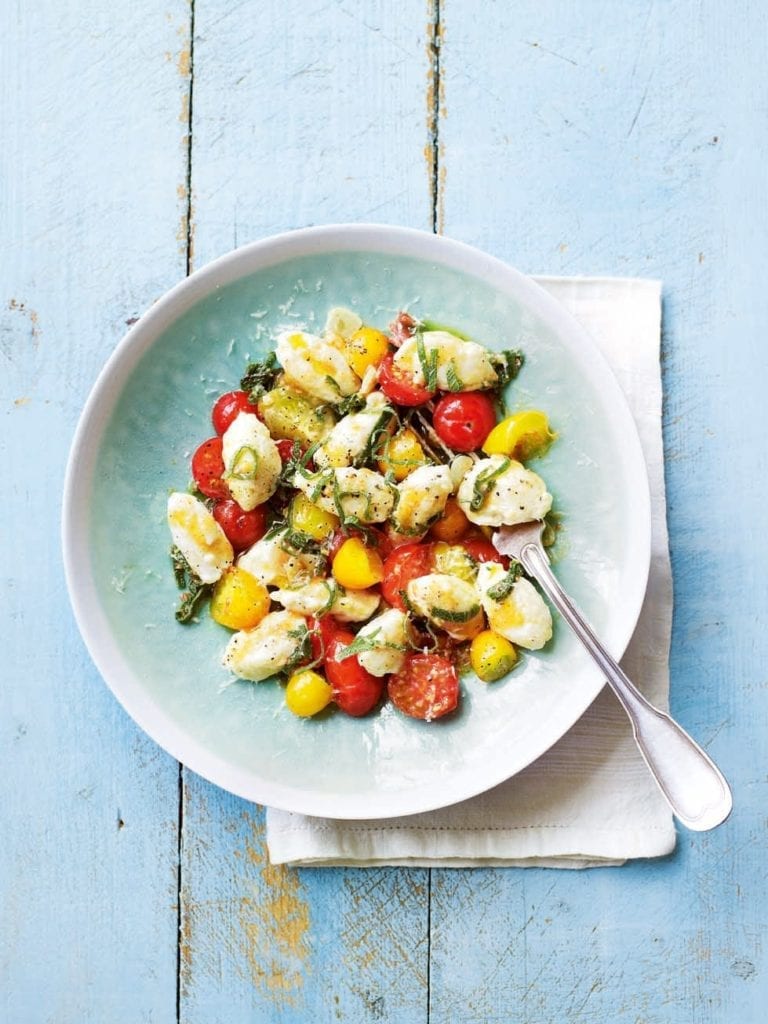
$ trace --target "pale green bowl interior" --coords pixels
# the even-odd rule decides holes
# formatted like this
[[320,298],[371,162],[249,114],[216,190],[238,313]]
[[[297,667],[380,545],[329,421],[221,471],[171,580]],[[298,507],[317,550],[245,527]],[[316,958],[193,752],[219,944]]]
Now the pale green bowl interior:
[[626,541],[621,526],[627,510],[619,439],[606,436],[601,415],[604,400],[549,329],[518,304],[470,275],[419,260],[358,251],[293,259],[220,288],[169,327],[140,361],[119,397],[99,450],[91,508],[90,536],[93,572],[106,615],[122,652],[156,703],[207,750],[234,766],[297,789],[328,794],[404,790],[430,783],[450,787],[452,777],[481,772],[485,752],[499,744],[529,746],[531,733],[546,728],[547,716],[585,668],[573,638],[558,624],[554,642],[542,653],[525,655],[522,665],[507,679],[490,685],[465,677],[461,711],[448,719],[429,725],[405,718],[390,707],[359,721],[334,712],[316,720],[298,720],[285,708],[280,684],[236,682],[218,663],[229,633],[204,614],[199,624],[183,627],[173,620],[177,593],[169,566],[165,504],[169,490],[187,488],[190,452],[211,433],[210,406],[219,393],[236,387],[247,360],[266,354],[276,331],[287,326],[321,328],[328,307],[347,304],[367,322],[384,328],[400,307],[455,327],[491,348],[522,347],[526,366],[507,397],[511,408],[538,407],[547,411],[560,438],[535,468],[544,476],[565,519],[556,555],[557,573],[599,631],[609,625],[609,605],[619,599]]

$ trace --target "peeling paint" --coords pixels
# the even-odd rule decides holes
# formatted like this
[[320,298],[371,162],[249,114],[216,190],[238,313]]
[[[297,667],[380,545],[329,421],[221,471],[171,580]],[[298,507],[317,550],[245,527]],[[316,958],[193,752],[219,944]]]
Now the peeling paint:
[[243,949],[252,982],[257,989],[276,1003],[295,1006],[301,1001],[304,977],[309,973],[310,939],[310,913],[299,874],[283,865],[271,865],[268,860],[263,824],[246,817],[252,829],[252,838],[245,841],[244,863],[259,872],[260,885],[244,880],[242,888],[244,892],[239,901],[238,917],[242,933]]
[[20,301],[15,298],[11,298],[8,302],[7,307],[9,310],[18,312],[25,316],[29,319],[31,326],[31,336],[35,344],[41,333],[39,325],[39,317],[36,311],[31,309],[22,301]]
[[440,18],[439,0],[429,0],[426,34],[427,68],[426,107],[427,142],[423,151],[424,155],[433,214],[433,230],[441,233],[444,219],[443,210],[443,200],[445,173],[443,164],[444,150],[439,141],[439,123],[445,112],[445,91],[440,62],[441,49],[444,41],[444,33]]

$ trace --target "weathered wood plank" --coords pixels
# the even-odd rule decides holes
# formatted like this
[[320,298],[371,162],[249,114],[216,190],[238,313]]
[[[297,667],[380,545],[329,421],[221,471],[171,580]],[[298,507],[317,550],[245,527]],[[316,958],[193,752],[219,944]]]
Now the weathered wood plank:
[[654,5],[498,3],[441,1],[444,34],[440,61],[445,108],[439,124],[441,225],[447,233],[480,245],[527,271],[655,275],[665,280],[665,432],[670,529],[677,599],[671,668],[673,711],[713,752],[735,784],[733,820],[713,835],[682,835],[678,854],[664,862],[580,873],[490,871],[433,873],[431,1021],[455,1024],[495,1021],[729,1022],[761,1020],[767,986],[760,923],[764,916],[766,704],[764,634],[757,624],[766,612],[764,511],[768,494],[765,450],[748,439],[765,434],[766,408],[753,382],[767,369],[762,327],[768,317],[768,298],[762,284],[762,242],[767,230],[765,110],[768,94],[763,65],[767,34],[764,16],[754,5],[681,2]]
[[[195,9],[192,175],[194,262],[196,267],[238,244],[275,232],[312,223],[348,220],[384,220],[428,228],[431,224],[427,30],[428,13],[422,3],[319,4],[311,8],[297,0],[231,8],[228,3],[198,0]],[[423,871],[296,871],[268,866],[264,852],[262,812],[185,772],[182,868],[182,955],[181,1020],[186,1024],[382,1020],[412,1024],[427,1018],[427,873]]]
[[83,648],[70,614],[60,565],[58,516],[65,458],[78,413],[97,372],[130,320],[183,273],[184,257],[176,238],[183,209],[177,191],[185,182],[184,126],[179,119],[188,86],[177,67],[188,29],[188,3],[117,2],[107,6],[87,0],[81,3],[4,4],[0,37],[0,159],[3,165],[0,198],[0,398],[5,489],[2,509],[4,599],[0,605],[5,666],[0,694],[0,803],[2,818],[0,869],[0,983],[3,1020],[74,1022],[175,1020],[178,766],[134,727],[103,685]]

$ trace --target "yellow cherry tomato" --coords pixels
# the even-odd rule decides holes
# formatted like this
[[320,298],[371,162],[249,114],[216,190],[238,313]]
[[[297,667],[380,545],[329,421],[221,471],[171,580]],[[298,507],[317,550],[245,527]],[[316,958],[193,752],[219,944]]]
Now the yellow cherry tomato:
[[302,717],[310,717],[322,711],[330,702],[332,698],[332,687],[323,676],[313,670],[303,670],[293,674],[288,681],[285,692],[286,705],[293,714]]
[[234,565],[226,571],[215,585],[210,604],[210,613],[215,621],[231,629],[238,630],[247,630],[256,627],[269,611],[270,599],[268,591],[252,574]]
[[476,562],[466,550],[461,545],[450,545],[444,542],[439,542],[434,545],[433,554],[434,572],[447,574],[455,576],[469,583],[474,583],[477,577],[478,568]]
[[332,573],[337,582],[346,589],[361,590],[368,588],[382,581],[383,577],[383,566],[382,559],[376,551],[367,547],[359,537],[349,537],[340,547],[332,562]]
[[389,350],[389,341],[383,333],[371,327],[363,326],[357,330],[345,344],[344,348],[347,361],[354,372],[361,378],[369,367],[378,365]]
[[510,672],[515,666],[517,659],[517,651],[513,644],[499,634],[487,628],[475,636],[470,647],[470,662],[473,670],[481,680],[489,682],[497,680]]
[[387,441],[378,464],[380,472],[385,474],[391,472],[397,482],[404,480],[413,470],[428,463],[423,447],[414,431],[406,427],[398,432]]
[[331,535],[339,526],[339,520],[336,515],[320,508],[310,501],[307,496],[299,492],[294,497],[289,508],[288,519],[289,525],[295,530],[308,536],[316,541],[322,541]]
[[484,442],[482,449],[488,455],[498,454],[508,456],[522,462],[544,453],[557,436],[550,428],[546,414],[538,410],[526,410],[511,415],[495,426]]
[[433,524],[430,532],[432,537],[437,540],[450,543],[461,539],[471,526],[469,521],[455,499],[449,498],[446,504],[442,517]]

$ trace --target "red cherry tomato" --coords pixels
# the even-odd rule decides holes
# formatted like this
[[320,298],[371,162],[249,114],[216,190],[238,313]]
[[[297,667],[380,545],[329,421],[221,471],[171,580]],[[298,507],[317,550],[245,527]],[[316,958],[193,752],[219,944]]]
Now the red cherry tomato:
[[386,396],[394,403],[404,406],[418,406],[431,400],[435,393],[419,385],[415,384],[410,375],[398,371],[394,365],[392,354],[387,354],[379,365],[378,376],[379,385]]
[[244,511],[234,499],[224,499],[214,504],[213,515],[222,528],[235,551],[243,551],[250,547],[265,535],[267,529],[267,516],[265,508],[261,506],[249,511]]
[[248,394],[244,391],[238,390],[223,394],[215,403],[212,410],[212,422],[217,434],[222,436],[241,411],[258,415],[257,406],[250,402]]
[[342,711],[353,717],[361,717],[373,709],[381,698],[384,687],[384,679],[372,675],[363,668],[355,655],[341,660],[335,660],[339,652],[354,641],[355,637],[350,630],[336,629],[326,649],[325,664],[325,673],[333,691],[333,699]]
[[[281,459],[284,464],[290,460],[293,456],[295,441],[288,439],[280,439],[275,441],[276,446]],[[303,455],[305,450],[302,446],[299,446],[301,455]]]
[[481,392],[463,392],[454,394],[446,394],[437,402],[433,416],[433,426],[441,440],[448,446],[458,452],[470,452],[479,448],[496,424],[496,414],[493,400],[488,395]]
[[459,681],[455,667],[449,659],[436,654],[409,653],[406,657],[402,669],[389,677],[388,694],[394,705],[405,714],[415,718],[430,721],[448,714],[456,709],[459,699]]
[[430,573],[433,565],[433,548],[431,544],[408,544],[397,547],[386,559],[383,566],[384,576],[381,586],[382,593],[386,601],[395,608],[405,611],[406,607],[403,601],[401,592],[405,591],[410,581]]
[[198,488],[205,496],[218,499],[230,498],[230,494],[228,486],[222,478],[224,473],[224,466],[222,454],[222,441],[220,437],[214,437],[203,442],[197,449],[193,455],[191,465],[193,477]]
[[484,537],[471,537],[462,539],[456,542],[459,546],[463,547],[468,554],[478,562],[500,562],[506,569],[510,563],[508,557],[501,555],[490,541]]
[[321,617],[310,617],[308,623],[312,656],[312,661],[324,660],[331,642],[341,628],[336,620],[330,614],[326,614]]

